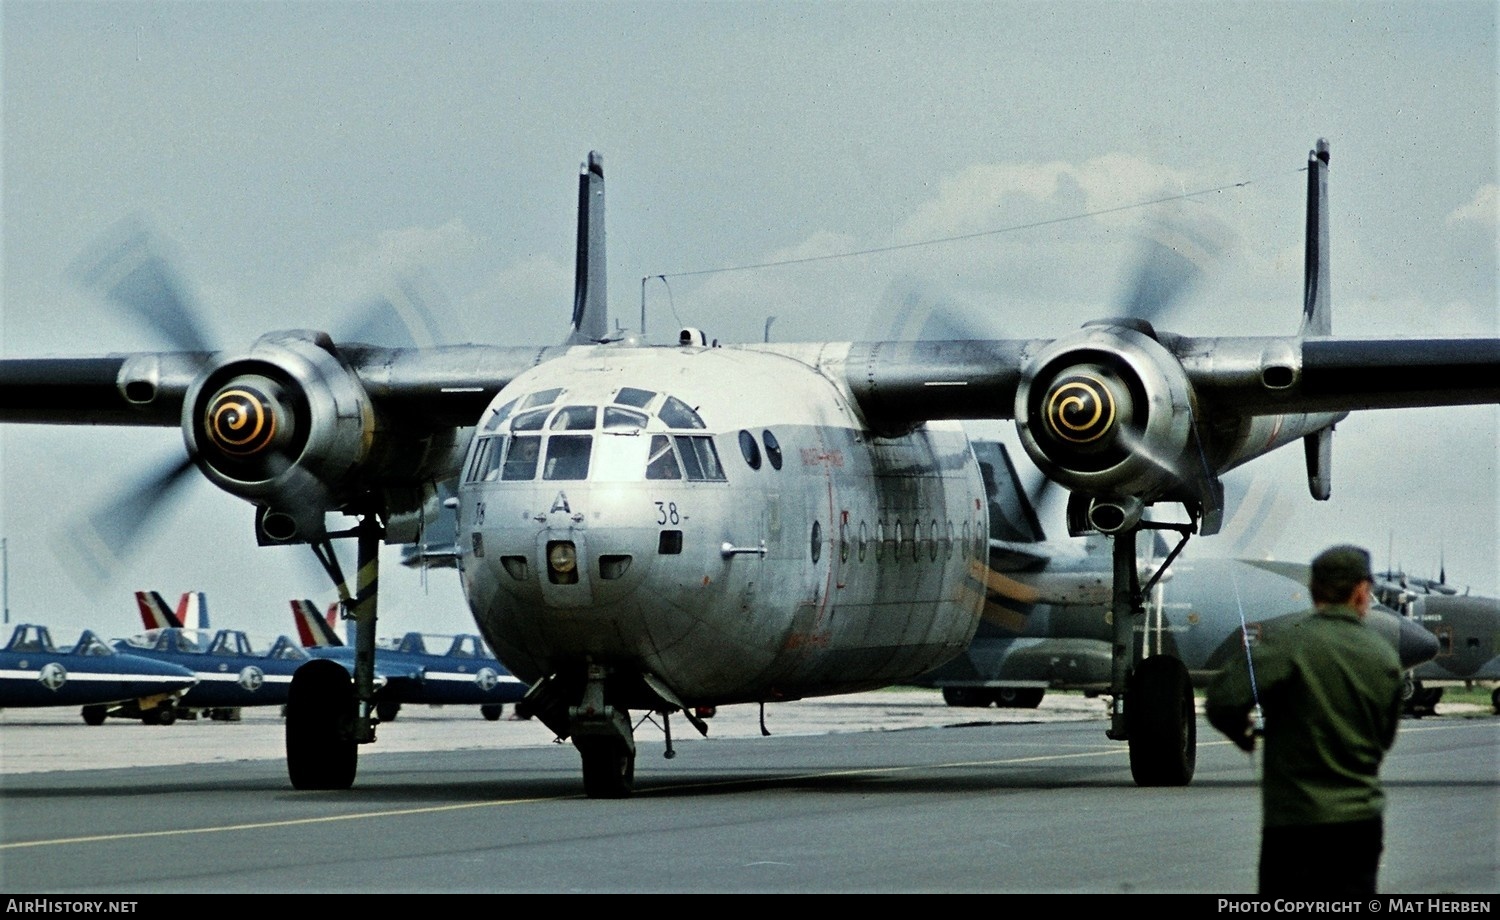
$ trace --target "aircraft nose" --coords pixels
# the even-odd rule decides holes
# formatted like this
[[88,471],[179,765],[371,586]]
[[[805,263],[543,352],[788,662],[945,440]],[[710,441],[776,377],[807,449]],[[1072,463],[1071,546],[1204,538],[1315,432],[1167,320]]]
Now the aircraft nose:
[[1432,632],[1411,619],[1402,617],[1400,622],[1397,647],[1403,668],[1411,668],[1435,658],[1439,650],[1439,641]]

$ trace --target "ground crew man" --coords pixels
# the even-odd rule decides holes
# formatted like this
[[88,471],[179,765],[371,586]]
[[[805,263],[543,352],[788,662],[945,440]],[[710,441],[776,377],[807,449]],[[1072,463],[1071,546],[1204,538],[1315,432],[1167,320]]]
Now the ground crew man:
[[[1262,730],[1265,743],[1262,789],[1263,824],[1258,879],[1261,894],[1373,895],[1382,847],[1384,796],[1377,770],[1394,740],[1401,707],[1402,671],[1396,651],[1362,623],[1372,600],[1373,579],[1368,551],[1352,546],[1335,546],[1313,559],[1309,584],[1315,609],[1249,650],[1248,660],[1237,660],[1217,674],[1207,690],[1206,714],[1211,723],[1246,751],[1253,751]],[[1257,705],[1263,718],[1263,731],[1257,721]]]

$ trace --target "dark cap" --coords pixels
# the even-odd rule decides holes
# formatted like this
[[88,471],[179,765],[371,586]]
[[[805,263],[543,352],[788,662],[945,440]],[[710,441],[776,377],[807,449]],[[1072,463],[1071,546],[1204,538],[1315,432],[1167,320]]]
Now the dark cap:
[[1340,545],[1329,548],[1316,557],[1311,563],[1311,581],[1315,584],[1340,585],[1353,585],[1365,580],[1373,580],[1370,554],[1362,548],[1351,545]]

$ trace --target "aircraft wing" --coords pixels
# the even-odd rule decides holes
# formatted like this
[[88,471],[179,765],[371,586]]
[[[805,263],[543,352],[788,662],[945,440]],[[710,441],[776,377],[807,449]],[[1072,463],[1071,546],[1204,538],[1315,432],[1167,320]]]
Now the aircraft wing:
[[562,349],[465,345],[428,348],[384,348],[360,345],[336,345],[322,333],[298,332],[265,337],[241,357],[225,352],[143,352],[79,358],[13,358],[0,360],[0,422],[174,427],[182,424],[183,406],[196,383],[238,359],[261,362],[298,384],[316,382],[323,372],[351,376],[380,410],[407,418],[420,417],[434,427],[471,425],[498,391],[516,375]]

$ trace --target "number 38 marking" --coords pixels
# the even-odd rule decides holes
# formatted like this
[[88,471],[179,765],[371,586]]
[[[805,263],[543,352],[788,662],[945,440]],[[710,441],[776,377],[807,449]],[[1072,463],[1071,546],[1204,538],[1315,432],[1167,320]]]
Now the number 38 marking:
[[658,514],[657,521],[658,525],[675,525],[679,524],[681,519],[675,502],[666,502],[656,501],[655,504]]

